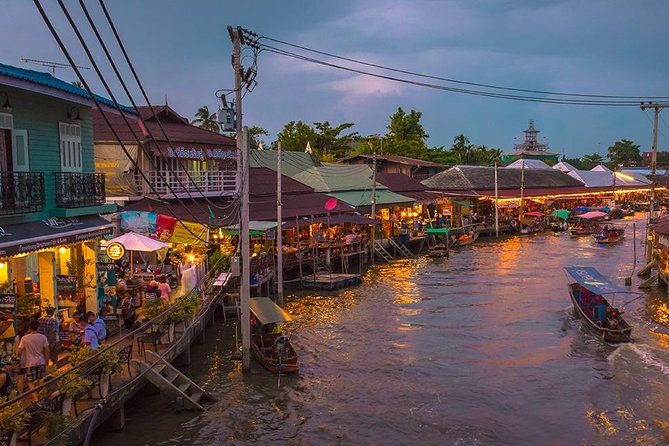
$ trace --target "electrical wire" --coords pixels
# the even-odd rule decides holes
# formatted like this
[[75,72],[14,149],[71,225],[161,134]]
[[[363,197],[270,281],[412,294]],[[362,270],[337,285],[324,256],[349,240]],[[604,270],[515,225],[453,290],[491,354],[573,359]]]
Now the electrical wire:
[[504,99],[525,102],[543,103],[569,105],[590,106],[610,106],[614,107],[629,106],[639,107],[638,101],[615,101],[595,100],[567,99],[545,98],[533,96],[527,96],[495,93],[476,90],[457,88],[406,79],[374,73],[367,71],[346,67],[301,55],[266,45],[263,45],[263,50],[272,53],[304,61],[364,75],[407,84],[422,87],[452,92],[500,99]]
[[499,90],[542,94],[558,96],[594,98],[621,99],[638,99],[634,102],[646,101],[650,99],[669,99],[667,96],[635,96],[613,95],[605,95],[574,93],[558,92],[499,86],[490,84],[459,80],[394,68],[334,54],[299,45],[267,36],[259,36],[259,40],[264,39],[295,48],[338,59],[362,65],[403,74],[430,79],[465,85],[481,87]]

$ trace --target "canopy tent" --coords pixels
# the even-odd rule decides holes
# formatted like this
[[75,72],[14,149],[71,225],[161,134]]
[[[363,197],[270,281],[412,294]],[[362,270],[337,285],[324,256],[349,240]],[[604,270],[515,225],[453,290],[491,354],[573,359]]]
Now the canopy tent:
[[578,215],[577,217],[587,219],[601,218],[606,216],[607,214],[608,213],[597,211],[591,211],[586,213]]
[[565,270],[569,276],[573,279],[572,283],[577,283],[593,293],[601,295],[603,294],[622,293],[630,293],[627,289],[619,287],[606,278],[593,267],[566,267]]
[[114,243],[119,243],[123,245],[125,249],[130,251],[151,252],[170,247],[170,245],[161,241],[154,239],[132,232],[128,232],[118,237],[108,240],[107,244]]
[[292,321],[292,317],[284,310],[268,298],[264,297],[250,298],[250,310],[263,325],[265,324],[281,322],[288,322]]
[[[249,235],[256,237],[262,236],[276,229],[277,225],[277,222],[259,221],[249,221]],[[239,235],[239,224],[234,224],[221,229],[222,235]]]
[[535,218],[541,217],[545,215],[544,213],[535,211],[536,212],[527,212],[523,214],[523,216]]
[[560,209],[558,210],[554,210],[551,214],[551,216],[554,216],[559,218],[563,220],[567,220],[572,212],[569,210],[564,209]]
[[431,235],[446,235],[450,232],[450,228],[427,228],[426,230],[426,234]]

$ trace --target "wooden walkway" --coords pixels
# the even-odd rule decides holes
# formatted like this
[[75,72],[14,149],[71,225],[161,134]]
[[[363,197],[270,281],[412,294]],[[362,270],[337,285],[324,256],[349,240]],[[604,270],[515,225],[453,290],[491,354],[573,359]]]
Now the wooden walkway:
[[331,290],[340,289],[357,285],[361,283],[361,276],[357,274],[331,273],[327,272],[320,272],[313,274],[302,277],[302,287],[307,289],[320,290]]

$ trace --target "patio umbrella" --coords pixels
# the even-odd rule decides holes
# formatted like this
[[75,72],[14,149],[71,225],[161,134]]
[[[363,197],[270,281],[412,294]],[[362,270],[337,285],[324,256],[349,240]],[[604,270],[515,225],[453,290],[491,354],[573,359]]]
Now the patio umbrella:
[[170,245],[159,240],[158,240],[132,232],[128,232],[118,237],[112,239],[107,242],[108,244],[116,242],[122,244],[126,250],[130,252],[130,272],[132,275],[134,269],[133,262],[133,251],[144,252],[153,252],[171,247]]
[[605,217],[608,213],[597,211],[592,211],[579,215],[577,216],[585,219],[589,219]]
[[558,210],[554,210],[550,215],[555,216],[563,220],[567,220],[572,211],[564,209],[560,209]]

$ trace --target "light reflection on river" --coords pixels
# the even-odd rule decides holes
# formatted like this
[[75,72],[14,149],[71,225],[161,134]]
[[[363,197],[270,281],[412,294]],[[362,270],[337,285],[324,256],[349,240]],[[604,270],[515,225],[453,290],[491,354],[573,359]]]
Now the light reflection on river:
[[[415,258],[377,266],[365,273],[363,286],[330,294],[300,293],[289,297],[286,308],[304,324],[295,337],[302,368],[299,376],[281,377],[281,382],[255,364],[251,373],[241,375],[238,363],[228,360],[234,331],[222,325],[208,332],[207,345],[194,350],[194,363],[187,372],[219,398],[204,414],[175,413],[174,405],[156,395],[127,407],[128,423],[124,432],[99,434],[95,444],[177,445],[241,444],[337,444],[339,436],[342,444],[450,444],[465,445],[536,444],[567,445],[665,444],[669,439],[669,312],[664,292],[657,291],[625,307],[636,343],[615,348],[602,343],[583,332],[570,311],[563,265],[594,265],[604,274],[621,281],[631,274],[633,261],[631,219],[626,240],[617,246],[595,246],[589,238],[557,237],[549,233],[497,241],[482,239],[444,259]],[[644,251],[638,240],[639,263]]]

